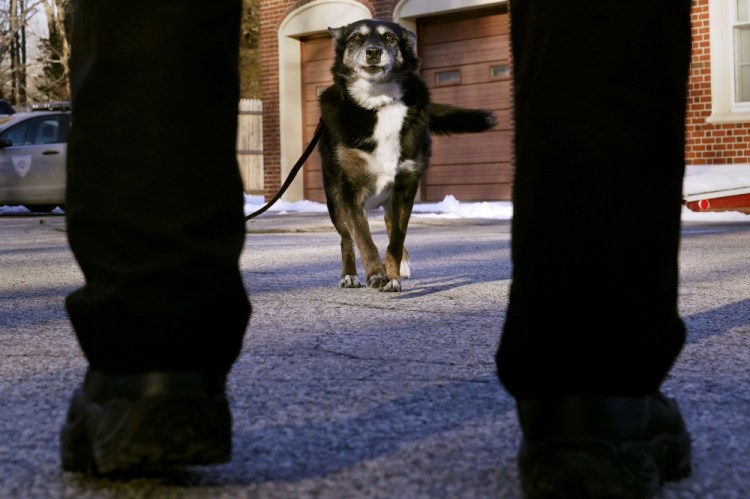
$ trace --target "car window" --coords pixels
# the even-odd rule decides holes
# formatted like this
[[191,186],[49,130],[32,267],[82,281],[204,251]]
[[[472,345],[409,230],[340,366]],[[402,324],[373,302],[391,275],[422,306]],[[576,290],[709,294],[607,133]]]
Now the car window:
[[25,136],[27,135],[29,127],[29,122],[25,122],[11,128],[0,134],[0,138],[5,138],[10,140],[12,145],[16,146],[19,145],[24,145],[25,140]]
[[58,142],[59,132],[59,124],[57,120],[46,120],[37,127],[36,133],[35,144],[49,144]]
[[13,146],[28,145],[37,145],[61,143],[66,141],[67,137],[67,123],[63,123],[63,118],[68,119],[67,115],[62,115],[58,116],[49,116],[32,119],[23,122],[5,131],[0,135],[0,139],[4,138],[10,140]]

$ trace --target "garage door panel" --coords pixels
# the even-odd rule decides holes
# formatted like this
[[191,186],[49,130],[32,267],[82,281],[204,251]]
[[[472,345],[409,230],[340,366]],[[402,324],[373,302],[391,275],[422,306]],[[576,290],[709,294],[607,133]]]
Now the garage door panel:
[[487,39],[470,40],[465,42],[457,42],[442,44],[438,46],[433,46],[434,51],[426,51],[422,56],[422,67],[425,69],[431,69],[486,62],[502,60],[508,60],[508,58],[498,57],[499,54],[507,54],[509,50],[509,44],[507,40],[502,40],[498,38],[489,38]]
[[308,200],[321,203],[325,203],[326,201],[325,193],[322,188],[306,187],[305,191],[306,193],[305,199]]
[[470,168],[462,167],[454,165],[430,165],[430,172],[433,178],[432,185],[450,185],[458,183],[471,184],[496,183],[505,181],[512,172],[510,166],[506,165],[499,165],[496,163],[485,163],[474,165]]
[[303,49],[305,62],[313,63],[316,61],[327,61],[331,59],[331,55],[333,52],[333,42],[332,38],[323,36],[319,37],[305,39]]
[[325,197],[323,188],[321,162],[316,148],[306,162],[304,168],[304,189],[305,191],[304,198],[312,201],[323,202],[325,201]]
[[310,105],[306,111],[304,115],[306,135],[312,136],[316,127],[320,117],[320,113],[318,109],[317,102],[315,102],[314,105]]
[[312,85],[328,87],[332,81],[330,69],[322,64],[315,64],[309,67],[304,71],[303,78],[307,85]]
[[330,86],[330,82],[324,81],[326,82],[320,82],[304,86],[303,93],[304,91],[303,99],[307,102],[318,102],[318,98],[321,92]]
[[306,123],[304,127],[304,135],[307,141],[311,139],[317,126],[318,120],[320,115],[317,112],[314,116],[315,121],[314,122],[311,120]]
[[303,101],[305,117],[304,118],[312,117],[314,123],[318,120],[314,115],[320,115],[319,107],[320,109],[319,102],[315,95],[314,87],[310,90],[306,89]]
[[[418,23],[418,36],[420,52],[423,62],[423,75],[431,92],[432,100],[461,107],[491,109],[496,115],[498,123],[492,130],[478,134],[457,135],[450,137],[434,136],[431,164],[422,185],[423,200],[438,201],[450,193],[462,200],[510,200],[512,176],[511,111],[511,85],[509,75],[492,76],[492,67],[510,66],[507,8],[494,7],[487,9],[475,10],[420,19]],[[436,74],[443,71],[458,72],[459,81],[447,80],[448,85],[438,83]]]
[[433,156],[431,160],[431,164],[442,164],[453,163],[458,165],[476,163],[509,161],[510,157],[511,145],[509,140],[503,140],[508,134],[491,131],[479,134],[472,134],[433,138]]
[[472,16],[461,20],[458,14],[453,16],[442,16],[435,19],[427,19],[420,27],[419,36],[427,40],[431,43],[442,43],[446,42],[467,40],[475,38],[484,38],[488,36],[504,35],[507,36],[509,32],[509,27],[507,22],[502,22],[501,16],[489,16],[478,18]]
[[[319,153],[316,146],[314,151],[310,155],[305,163],[305,167],[310,171],[316,170],[321,171],[321,161]],[[309,142],[309,139],[306,139],[305,144],[305,148]],[[292,160],[296,162],[297,158],[295,158]],[[291,168],[291,164],[287,166]]]
[[460,85],[468,85],[499,81],[509,81],[509,78],[502,79],[492,76],[492,68],[496,66],[502,66],[505,64],[499,63],[481,62],[481,63],[457,65],[453,67],[446,67],[430,69],[424,69],[421,74],[427,83],[441,87],[459,84],[455,83],[444,84],[439,81],[437,77],[447,71],[453,70],[459,72],[460,79]]
[[[331,85],[332,79],[330,68],[333,63],[333,50],[331,38],[326,34],[321,37],[302,39],[302,89],[303,109],[301,118],[303,122],[303,139],[305,148],[313,136],[320,116],[318,97],[318,91]],[[322,173],[320,157],[317,146],[306,162],[302,171],[303,176],[304,198],[312,201],[325,202],[325,196],[322,186]]]
[[310,175],[310,178],[308,179],[308,183],[307,187],[311,189],[323,190],[323,183],[322,174],[319,169],[316,175]]
[[464,107],[490,109],[495,111],[506,110],[511,108],[510,92],[498,92],[498,83],[486,83],[488,84],[475,85],[470,88],[463,86],[439,87],[431,89],[431,101],[448,104],[457,105]]

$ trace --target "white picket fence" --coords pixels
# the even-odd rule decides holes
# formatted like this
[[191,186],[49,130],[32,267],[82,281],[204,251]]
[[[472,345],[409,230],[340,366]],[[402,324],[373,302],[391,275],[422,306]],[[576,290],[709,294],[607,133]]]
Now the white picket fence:
[[262,101],[257,99],[241,99],[239,105],[237,144],[237,159],[243,181],[244,191],[248,194],[264,194],[263,151]]

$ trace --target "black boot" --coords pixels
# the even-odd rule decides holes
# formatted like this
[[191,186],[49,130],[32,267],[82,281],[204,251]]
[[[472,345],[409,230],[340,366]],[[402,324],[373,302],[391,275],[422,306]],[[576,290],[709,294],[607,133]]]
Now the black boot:
[[519,466],[525,499],[650,499],[658,493],[663,482],[683,478],[690,474],[691,440],[676,402],[660,394],[641,397],[595,397],[573,396],[519,400],[517,406],[524,439],[519,457]]
[[225,376],[194,372],[156,372],[120,376],[89,370],[82,387],[75,391],[61,435],[62,466],[64,470],[103,475],[133,475],[159,473],[178,467],[226,462],[231,458],[231,417],[225,393]]

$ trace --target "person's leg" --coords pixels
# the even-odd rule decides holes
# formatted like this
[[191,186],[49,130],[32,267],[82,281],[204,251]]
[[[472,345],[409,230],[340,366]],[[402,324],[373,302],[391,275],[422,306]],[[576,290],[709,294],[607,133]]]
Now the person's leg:
[[[76,0],[74,10],[71,73],[73,122],[68,148],[68,185],[66,209],[70,245],[84,274],[86,285],[69,296],[65,305],[90,368],[86,384],[74,400],[68,425],[63,432],[64,466],[69,469],[116,471],[121,464],[82,463],[81,448],[89,444],[77,434],[87,400],[107,401],[104,392],[121,390],[123,397],[136,402],[143,394],[197,393],[223,401],[223,381],[240,351],[250,312],[249,303],[237,264],[244,240],[243,202],[241,181],[235,158],[238,93],[238,36],[241,1],[223,0],[207,4],[195,1]],[[219,408],[214,416],[225,423],[226,410]],[[203,460],[176,456],[173,462]],[[218,432],[226,437],[227,427]]]
[[[684,343],[684,327],[677,313],[678,257],[682,178],[684,170],[684,120],[690,48],[690,0],[651,1],[577,0],[569,2],[512,0],[510,13],[514,70],[516,167],[512,237],[513,278],[507,316],[496,362],[502,384],[517,400],[525,440],[541,440],[568,432],[576,434],[598,421],[617,427],[612,435],[600,434],[606,440],[640,438],[628,422],[641,416],[668,419],[683,443],[686,433],[677,409],[659,395],[659,387]],[[528,465],[521,468],[530,498]],[[582,427],[565,427],[569,419],[577,419]]]

